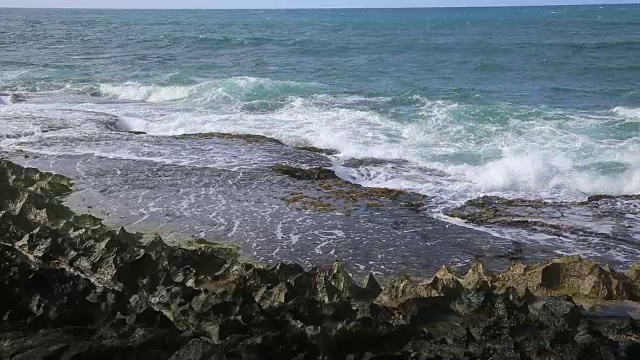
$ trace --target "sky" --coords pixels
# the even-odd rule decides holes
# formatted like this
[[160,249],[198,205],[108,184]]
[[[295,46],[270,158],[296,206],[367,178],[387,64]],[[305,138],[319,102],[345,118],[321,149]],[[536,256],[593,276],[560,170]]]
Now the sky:
[[371,7],[423,7],[446,6],[490,6],[523,5],[568,4],[597,4],[626,2],[623,0],[514,0],[0,0],[0,7],[40,7],[45,8],[60,7],[83,8],[200,8],[309,8],[356,7],[360,8]]

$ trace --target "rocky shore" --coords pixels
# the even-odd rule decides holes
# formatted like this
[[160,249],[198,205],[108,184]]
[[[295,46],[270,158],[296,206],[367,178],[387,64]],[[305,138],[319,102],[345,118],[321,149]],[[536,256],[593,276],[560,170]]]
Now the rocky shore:
[[462,219],[470,223],[494,229],[506,229],[521,230],[531,234],[538,234],[543,237],[573,239],[576,249],[583,247],[583,253],[588,254],[589,250],[598,249],[598,254],[615,254],[619,248],[635,249],[638,244],[637,240],[640,234],[640,228],[637,221],[640,217],[640,196],[636,195],[613,196],[607,195],[589,196],[585,201],[558,202],[524,199],[508,199],[492,196],[487,196],[470,200],[458,207],[446,210],[445,214],[452,217]]
[[[79,213],[95,215],[112,228],[125,227],[129,231],[147,234],[146,239],[158,232],[167,244],[178,244],[195,239],[224,240],[238,246],[243,254],[261,263],[274,264],[283,261],[300,264],[306,268],[319,264],[328,264],[341,259],[350,273],[363,277],[373,272],[380,280],[404,271],[419,277],[430,277],[443,263],[466,268],[480,255],[487,266],[493,269],[503,269],[509,266],[509,255],[518,250],[528,252],[530,261],[541,261],[558,256],[553,248],[524,245],[464,226],[458,226],[431,216],[436,206],[430,197],[419,193],[358,185],[353,181],[346,168],[334,165],[335,159],[323,154],[329,150],[290,147],[275,139],[252,135],[215,133],[163,136],[114,131],[101,140],[92,135],[60,154],[49,154],[49,149],[61,143],[53,139],[38,141],[36,145],[41,151],[31,149],[2,152],[0,155],[18,164],[64,175],[74,179],[74,192],[64,198],[63,203]],[[194,154],[193,161],[176,163],[166,160],[185,149]],[[105,148],[96,155],[76,154],[79,148]],[[122,141],[141,148],[122,154],[118,149]],[[381,161],[374,159],[362,159],[350,165]],[[606,263],[622,265],[612,259]],[[165,149],[173,149],[163,156]]]
[[633,266],[627,274],[577,257],[563,258],[536,265],[513,264],[508,270],[494,274],[478,262],[464,276],[445,266],[429,281],[402,275],[382,285],[371,275],[361,284],[353,280],[342,263],[306,269],[297,264],[260,265],[241,261],[233,251],[214,244],[194,242],[187,247],[171,247],[158,237],[145,243],[141,234],[106,227],[97,217],[77,214],[62,204],[60,197],[70,194],[73,182],[68,178],[0,161],[0,310],[0,359],[349,359],[640,359],[640,329],[629,313],[604,313],[603,306],[626,304],[632,308],[640,298],[640,268]]

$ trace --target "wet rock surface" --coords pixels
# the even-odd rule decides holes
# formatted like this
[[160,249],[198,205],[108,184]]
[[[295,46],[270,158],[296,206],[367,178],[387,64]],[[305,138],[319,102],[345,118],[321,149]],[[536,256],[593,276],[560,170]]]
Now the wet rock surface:
[[[177,142],[173,137],[118,132],[105,139],[88,136],[71,147],[51,137],[30,145],[31,151],[7,153],[8,158],[23,165],[63,174],[74,179],[76,191],[64,199],[64,203],[76,211],[96,215],[113,227],[125,226],[132,231],[158,233],[169,243],[180,243],[195,239],[229,241],[241,246],[242,253],[260,262],[276,263],[282,260],[299,263],[307,268],[320,264],[330,264],[338,259],[344,260],[349,271],[362,275],[372,272],[381,278],[405,271],[414,275],[429,276],[444,262],[457,266],[467,266],[481,253],[485,256],[483,260],[493,268],[506,268],[509,264],[508,254],[514,251],[510,240],[436,219],[430,213],[431,202],[427,196],[399,190],[359,186],[330,170],[333,164],[327,156],[268,141],[259,142],[217,137],[184,137]],[[131,144],[139,144],[139,150],[123,153],[111,137],[126,137]],[[527,260],[538,261],[555,255],[547,250],[525,248],[531,255]],[[175,149],[163,157],[178,142],[184,161],[164,161],[165,158],[176,158]],[[47,152],[53,146],[64,147],[62,155],[52,155]],[[77,154],[86,148],[95,154]],[[284,169],[287,175],[273,169]]]
[[300,147],[295,147],[296,149],[311,152],[327,155],[329,156],[338,154],[339,153],[337,150],[331,149],[325,149],[312,146],[298,146]]
[[564,258],[536,265],[515,265],[503,272],[493,273],[478,262],[461,277],[453,269],[444,267],[429,281],[402,275],[382,287],[372,275],[359,285],[340,262],[307,270],[296,264],[259,265],[242,262],[217,246],[171,247],[158,237],[144,243],[142,235],[107,227],[97,218],[72,212],[58,198],[70,192],[70,179],[0,161],[0,311],[0,359],[76,359],[93,358],[146,359],[571,359],[636,359],[640,354],[640,329],[634,319],[623,313],[602,315],[597,311],[586,312],[573,297],[596,304],[606,300],[637,300],[640,286],[635,266],[626,274],[577,257]]
[[236,134],[224,133],[211,132],[207,133],[198,133],[178,135],[174,137],[177,139],[210,139],[215,138],[229,140],[239,140],[244,141],[250,143],[271,143],[283,145],[283,143],[279,140],[265,136],[248,134]]
[[[117,116],[86,110],[73,110],[80,115],[67,123],[58,120],[68,116],[67,112],[39,114],[37,125],[42,132],[34,132],[21,117],[12,118],[8,134],[15,137],[7,140],[0,155],[20,164],[65,175],[74,179],[76,191],[64,200],[66,205],[79,212],[92,214],[101,218],[112,227],[125,226],[132,231],[158,233],[169,243],[178,243],[193,239],[229,241],[239,245],[243,253],[261,262],[274,263],[283,260],[299,263],[307,268],[343,259],[350,271],[363,275],[372,272],[382,278],[402,271],[421,276],[430,276],[443,262],[455,267],[466,267],[478,258],[492,268],[505,269],[513,260],[531,263],[566,255],[580,255],[625,268],[640,260],[640,245],[633,241],[612,241],[606,238],[555,232],[539,234],[534,228],[493,225],[474,226],[441,216],[442,200],[436,190],[425,192],[428,196],[408,191],[378,188],[376,183],[363,180],[375,175],[379,166],[405,167],[410,165],[402,161],[377,159],[347,159],[340,156],[328,156],[320,150],[288,146],[275,139],[252,135],[213,133],[166,136],[129,132]],[[613,220],[605,211],[591,222],[597,224]],[[413,169],[424,176],[440,176],[425,168]],[[88,118],[91,126],[83,129]],[[282,168],[287,175],[273,169]],[[99,127],[99,136],[92,127]]]
[[614,254],[619,257],[635,257],[639,253],[640,241],[640,196],[636,195],[615,196],[607,195],[589,196],[586,201],[564,202],[555,202],[520,199],[507,199],[499,197],[487,196],[467,201],[464,205],[445,211],[446,215],[496,229],[519,229],[552,239],[573,240],[574,249],[576,253],[587,256],[598,254]]
[[283,164],[280,164],[273,167],[272,170],[277,173],[288,176],[295,179],[300,180],[340,180],[333,170],[328,169],[320,167],[317,167],[305,169],[291,166]]

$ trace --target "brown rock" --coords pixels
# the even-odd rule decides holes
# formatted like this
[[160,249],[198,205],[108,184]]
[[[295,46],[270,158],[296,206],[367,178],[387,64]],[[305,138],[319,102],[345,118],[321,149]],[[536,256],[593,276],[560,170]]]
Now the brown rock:
[[413,298],[446,297],[451,296],[455,296],[463,290],[463,286],[453,270],[447,266],[443,266],[435,275],[431,280],[427,281],[415,279],[405,274],[389,282],[378,299],[379,302],[387,305],[394,306]]
[[636,264],[632,265],[627,274],[627,275],[630,279],[636,286],[640,286],[640,264]]
[[493,274],[487,269],[484,266],[481,262],[475,262],[471,267],[468,272],[462,280],[462,283],[465,288],[476,288],[480,287],[484,283],[491,284],[493,280]]
[[340,178],[336,175],[334,171],[329,169],[319,167],[304,169],[282,164],[281,165],[277,165],[272,168],[274,172],[291,177],[298,180],[339,180]]
[[575,256],[548,261],[546,263],[529,266],[514,264],[506,271],[497,275],[493,284],[498,291],[512,287],[523,293],[526,288],[536,295],[568,295],[584,299],[617,300],[638,300],[638,295],[634,285],[629,277],[612,269],[608,265],[602,266],[597,263]]

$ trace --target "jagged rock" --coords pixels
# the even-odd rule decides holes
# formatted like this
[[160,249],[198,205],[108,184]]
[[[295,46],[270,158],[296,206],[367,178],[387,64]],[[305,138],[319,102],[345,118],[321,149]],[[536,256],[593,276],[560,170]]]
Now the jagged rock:
[[635,284],[640,284],[640,264],[635,264],[630,267],[630,268],[627,275],[628,275],[629,279]]
[[512,287],[523,293],[527,289],[537,295],[569,295],[589,299],[616,300],[631,300],[636,301],[638,298],[637,287],[625,274],[616,272],[607,265],[602,266],[594,262],[573,256],[549,261],[542,264],[527,266],[520,264],[514,264],[506,271],[495,276],[495,280],[493,284],[499,291],[508,287]]
[[493,274],[489,270],[485,268],[483,264],[479,262],[475,262],[471,267],[468,272],[462,280],[462,283],[465,288],[478,288],[484,284],[491,284],[493,280]]
[[30,168],[24,168],[9,161],[5,160],[0,160],[0,185],[6,191],[12,188],[53,196],[61,196],[70,193],[73,185],[71,179],[63,176],[47,172],[41,172],[36,169]]
[[423,281],[412,278],[405,274],[389,282],[378,300],[385,304],[392,305],[396,305],[405,301],[411,298],[444,296],[449,297],[456,296],[461,292],[463,288],[462,284],[452,269],[444,265],[435,275],[430,281]]
[[220,349],[208,339],[204,338],[195,338],[188,343],[182,348],[175,353],[169,360],[208,360],[218,358],[220,351]]
[[517,262],[505,271],[495,274],[489,271],[480,263],[475,263],[464,277],[459,279],[453,271],[444,266],[431,281],[421,281],[404,275],[390,281],[379,300],[385,303],[396,304],[412,297],[424,297],[458,295],[463,288],[474,289],[490,286],[496,293],[515,292],[519,297],[569,295],[582,300],[596,301],[601,300],[629,300],[636,301],[639,297],[637,267],[630,269],[629,276],[611,269],[613,268],[574,256],[551,260],[545,263],[528,266]]
[[594,299],[636,299],[638,272],[634,267],[627,275],[574,256],[531,266],[515,265],[505,272],[493,274],[477,262],[462,279],[451,269],[444,266],[429,282],[404,276],[391,281],[383,290],[371,274],[363,286],[356,283],[341,262],[307,271],[299,265],[283,263],[271,266],[244,263],[214,245],[195,244],[185,247],[170,247],[159,236],[144,244],[141,235],[106,227],[99,219],[75,214],[56,198],[69,193],[70,180],[0,161],[0,294],[0,359],[64,358],[181,359],[514,359],[633,359],[639,354],[640,327],[628,318],[588,318],[570,296]]
[[536,316],[543,324],[552,328],[576,327],[579,325],[581,318],[581,314],[577,305],[568,297],[552,297],[543,299],[533,304],[529,307],[532,314]]
[[479,313],[485,309],[491,310],[494,306],[494,294],[489,287],[489,285],[485,283],[485,287],[473,288],[468,288],[462,291],[459,297],[451,305],[460,315]]

